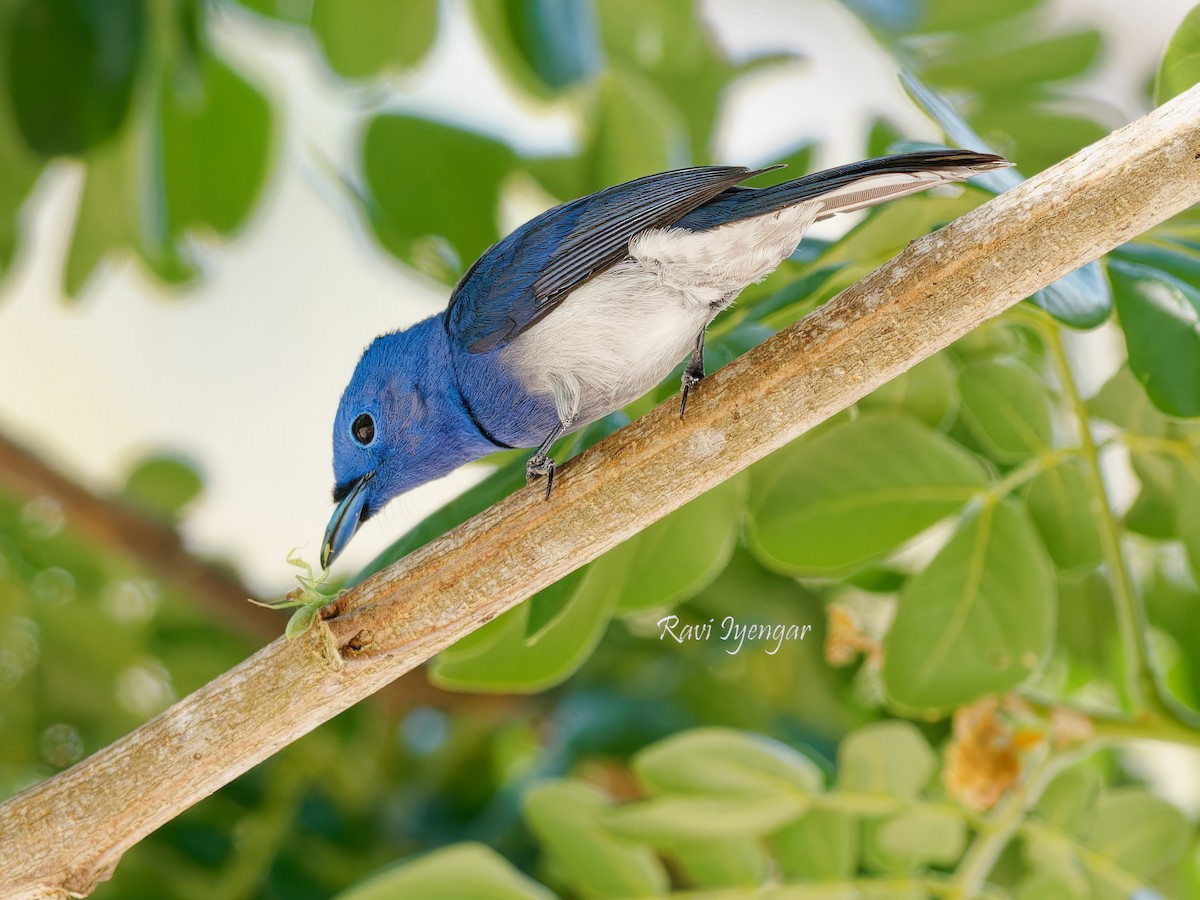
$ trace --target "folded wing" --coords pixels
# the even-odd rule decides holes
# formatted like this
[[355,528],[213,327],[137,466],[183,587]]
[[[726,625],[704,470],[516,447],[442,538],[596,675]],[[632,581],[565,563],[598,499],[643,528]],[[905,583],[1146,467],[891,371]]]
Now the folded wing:
[[737,167],[698,167],[661,173],[628,182],[552,209],[513,232],[482,255],[455,287],[445,318],[446,329],[459,345],[473,352],[484,352],[503,346],[553,310],[573,290],[627,256],[630,239],[646,229],[668,227],[737,184],[764,171]]

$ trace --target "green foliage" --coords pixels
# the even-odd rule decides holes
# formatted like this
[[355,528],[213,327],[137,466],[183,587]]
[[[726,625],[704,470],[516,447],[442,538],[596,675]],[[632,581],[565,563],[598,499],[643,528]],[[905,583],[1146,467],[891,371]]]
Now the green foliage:
[[1040,536],[1055,564],[1065,572],[1077,569],[1091,569],[1103,561],[1103,549],[1098,528],[1090,509],[1091,490],[1082,463],[1075,458],[1042,472],[1031,482],[1025,498],[1028,509]]
[[[1092,262],[1063,277],[1035,293],[1030,300],[1063,323],[1080,328],[1095,327],[1107,319],[1112,309],[1111,291],[1098,263]],[[917,104],[942,128],[950,141],[961,146],[978,150],[994,150],[962,117],[950,102],[925,85],[909,71],[901,74],[901,82]],[[1016,168],[991,173],[973,180],[975,184],[998,192],[1014,186],[1023,180]]]
[[421,859],[377,874],[338,895],[338,900],[385,900],[405,896],[421,897],[430,900],[533,900],[550,900],[554,895],[524,876],[490,848],[479,844],[461,844],[432,853]]
[[622,897],[664,893],[669,881],[661,862],[649,847],[639,846],[606,828],[604,822],[613,805],[611,799],[596,787],[579,782],[560,781],[540,784],[528,792],[524,799],[525,818],[568,882],[587,896]]
[[1192,9],[1176,31],[1165,52],[1158,70],[1155,85],[1155,98],[1157,103],[1161,104],[1190,88],[1200,81],[1200,6]]
[[408,69],[418,64],[432,47],[437,32],[438,8],[437,0],[410,0],[402,5],[386,0],[315,0],[312,5],[311,28],[331,68],[345,78],[369,78],[389,69]]
[[891,696],[904,707],[948,710],[987,695],[1004,693],[1024,682],[1050,651],[1056,596],[1049,563],[1027,514],[1014,502],[985,503],[977,514],[968,516],[951,539],[923,571],[909,582],[900,596],[897,613],[885,643],[884,679]]
[[899,798],[905,800],[914,799],[925,789],[934,771],[936,761],[927,741],[914,726],[906,722],[892,721],[868,726],[846,736],[840,745],[838,759],[838,786],[842,791]]
[[[428,671],[437,688],[343,715],[135,847],[97,896],[329,896],[402,857],[343,896],[645,896],[677,891],[727,891],[729,896],[925,897],[930,895],[1042,897],[1190,896],[1200,877],[1185,857],[1196,831],[1108,752],[1064,769],[1043,793],[1044,775],[1069,761],[1046,706],[1078,705],[1104,739],[1134,735],[1196,743],[1180,705],[1200,703],[1200,440],[1196,321],[1200,313],[1200,219],[1189,212],[1037,294],[1028,304],[931,357],[841,415],[447,649]],[[360,133],[361,213],[382,249],[448,285],[495,239],[511,192],[532,183],[560,201],[671,165],[777,161],[712,159],[725,101],[753,69],[787,59],[730,60],[693,1],[479,0],[468,7],[483,46],[522,104],[579,122],[575,145],[558,158],[533,158],[473,127],[392,112],[393,75],[419,67],[445,27],[435,0],[258,0],[103,4],[112,15],[92,21],[90,0],[19,0],[0,9],[0,269],[16,252],[20,209],[47,163],[66,154],[80,161],[84,183],[63,274],[73,295],[111,258],[133,254],[169,283],[194,275],[193,236],[237,237],[271,178],[279,105],[214,49],[213,15],[238,15],[322,56],[333,78],[352,79]],[[0,794],[9,794],[97,749],[241,658],[250,648],[215,619],[77,537],[51,504],[0,499]],[[1073,94],[1106,51],[1097,30],[1049,28],[1042,0],[846,0],[903,67],[911,95],[953,144],[996,147],[1032,174],[1109,131]],[[710,369],[748,350],[929,232],[1021,180],[1011,169],[948,196],[917,195],[872,211],[838,240],[811,241],[714,325],[709,345]],[[411,530],[363,572],[368,575],[458,524],[523,484],[523,456],[498,454],[493,474]],[[1130,359],[1084,404],[1058,325],[1091,329],[1110,318]],[[157,460],[132,475],[129,498],[177,522],[200,483],[171,460]],[[733,647],[718,638],[675,642],[660,630],[667,615],[698,630],[724,621],[812,627],[803,642]],[[1158,80],[1162,97],[1193,83],[1195,12],[1169,46]],[[312,625],[327,596],[310,573],[300,578],[289,636]],[[560,461],[629,420],[620,414],[559,443]],[[1128,456],[1134,500],[1116,506],[1105,485]],[[882,120],[871,131],[870,152],[884,153],[907,137]],[[626,412],[635,416],[677,392],[676,376]],[[809,169],[813,146],[786,154],[789,178]],[[129,49],[98,78],[98,47]],[[980,785],[1000,800],[990,812],[969,798]],[[1005,704],[973,735],[971,721],[991,704]],[[1151,642],[1136,629],[1143,603]]]
[[1011,463],[1023,461],[1045,450],[1052,442],[1051,409],[1049,399],[1038,375],[1029,367],[1018,362],[980,361],[964,367],[958,376],[964,423],[992,458],[1000,462]]
[[[1103,36],[1093,28],[1047,35],[1044,4],[1022,0],[989,4],[989,15],[976,16],[972,9],[969,24],[961,21],[966,12],[945,13],[948,3],[930,4],[923,14],[896,16],[890,4],[847,0],[847,5],[854,9],[903,63],[936,90],[965,94],[972,98],[965,119],[984,141],[1017,163],[1029,175],[1044,168],[1103,136],[1110,129],[1089,118],[1064,110],[1070,84],[1092,68],[1103,52]],[[927,4],[907,4],[914,12]]]
[[627,615],[646,609],[666,609],[697,594],[722,571],[733,550],[744,493],[744,480],[735,477],[644,530],[604,557],[534,596],[530,601],[496,618],[437,659],[432,675],[439,685],[466,690],[515,691],[539,690],[567,679],[591,653],[614,614]]
[[[578,777],[538,783],[523,794],[524,815],[543,849],[544,882],[562,895],[598,897],[662,896],[673,887],[685,890],[735,888],[729,896],[954,896],[966,883],[945,873],[968,854],[970,835],[981,827],[966,808],[939,798],[929,784],[936,757],[928,741],[906,722],[886,722],[849,733],[843,743],[837,783],[828,789],[803,755],[744,732],[710,729],[685,732],[635,755],[632,766],[649,797],[619,803],[600,787]],[[1024,860],[1008,866],[1002,883],[1010,890],[1019,883],[1022,898],[1053,887],[1063,893],[1045,896],[1108,896],[1115,889],[1137,889],[1181,863],[1195,829],[1172,807],[1138,789],[1105,787],[1092,766],[1080,765],[1065,770],[1048,788],[1020,841]],[[380,883],[408,887],[407,877],[422,877],[423,896],[441,896],[486,865],[510,873],[502,860],[469,844],[373,875],[343,897]],[[450,853],[463,853],[462,867],[434,866],[432,861]],[[677,766],[699,777],[662,777]],[[670,880],[659,855],[675,864]]]
[[593,5],[585,0],[544,0],[497,2],[475,0],[471,11],[491,38],[487,45],[495,61],[505,73],[524,89],[538,96],[550,96],[588,79],[598,71],[602,63]]
[[152,456],[138,463],[129,474],[123,493],[124,499],[145,511],[169,520],[179,519],[185,509],[202,493],[203,481],[193,466],[185,460],[172,456]]
[[[786,450],[756,469],[751,500],[750,545],[765,563],[796,573],[836,571],[880,557],[961,507],[985,481],[984,470],[975,459],[940,434],[900,415],[865,416],[830,428],[796,448]],[[864,519],[872,525],[863,529]]]
[[[409,116],[393,115],[377,117],[368,125],[363,144],[363,165],[370,197],[371,224],[385,248],[424,273],[453,282],[473,260],[499,238],[496,211],[502,183],[513,162],[513,152],[498,141],[457,128]],[[455,174],[449,179],[433,178],[430,173],[448,170]]]
[[1158,270],[1123,262],[1112,262],[1109,267],[1120,318],[1128,349],[1130,367],[1155,405],[1169,415],[1180,417],[1200,417],[1200,289]]
[[45,157],[83,154],[114,136],[129,114],[138,67],[143,58],[146,15],[142,0],[27,0],[19,5],[11,23],[6,77],[16,124],[31,149]]
[[0,104],[0,162],[10,163],[15,178],[0,181],[0,266],[11,256],[14,238],[5,236],[43,161],[66,155],[80,158],[85,166],[85,182],[64,271],[64,287],[70,296],[78,295],[104,260],[134,252],[156,276],[171,283],[189,280],[196,272],[186,246],[197,235],[233,236],[250,217],[263,191],[273,153],[274,115],[265,96],[215,55],[204,38],[207,6],[185,1],[150,5],[137,0],[102,3],[87,0],[22,2],[15,11],[0,14],[0,45],[9,48],[0,82],[12,104]]

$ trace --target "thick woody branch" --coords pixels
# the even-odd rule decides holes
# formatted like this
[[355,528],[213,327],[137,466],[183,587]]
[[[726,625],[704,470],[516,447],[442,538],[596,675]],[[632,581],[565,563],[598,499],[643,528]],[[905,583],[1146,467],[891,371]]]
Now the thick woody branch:
[[340,600],[319,627],[292,643],[278,640],[116,744],[0,806],[0,895],[84,894],[109,873],[127,848],[186,808],[302,735],[427,659],[456,640],[824,420],[1022,298],[1200,200],[1200,88],[1192,91],[911,246],[891,262],[820,309],[704,381],[681,422],[672,402],[592,448],[564,468],[548,503],[539,487],[525,488],[368,580]]

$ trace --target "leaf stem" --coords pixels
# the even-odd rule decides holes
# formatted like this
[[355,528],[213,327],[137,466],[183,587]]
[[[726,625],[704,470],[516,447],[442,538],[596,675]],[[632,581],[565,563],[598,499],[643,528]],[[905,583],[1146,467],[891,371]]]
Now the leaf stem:
[[1111,574],[1114,607],[1125,661],[1124,694],[1136,712],[1143,714],[1135,717],[1168,740],[1195,746],[1200,742],[1200,719],[1182,707],[1163,691],[1154,668],[1147,638],[1148,626],[1144,609],[1123,554],[1120,543],[1120,533],[1104,481],[1097,446],[1090,430],[1088,409],[1078,390],[1061,338],[1060,330],[1044,313],[1033,316],[1026,313],[1023,317],[1041,334],[1049,351],[1076,419],[1085,471],[1092,489],[1104,556]]
[[1080,447],[1051,449],[1041,453],[1014,469],[979,495],[979,499],[985,504],[994,504],[1021,486],[1037,477],[1041,473],[1052,468],[1068,457],[1079,456],[1085,451]]
[[1111,574],[1114,606],[1125,662],[1124,694],[1135,709],[1144,709],[1159,696],[1145,636],[1146,626],[1144,612],[1120,545],[1120,533],[1114,516],[1108,491],[1104,483],[1097,447],[1089,426],[1089,413],[1076,383],[1062,342],[1059,328],[1042,316],[1032,320],[1044,339],[1075,417],[1085,470],[1095,501],[1093,512],[1097,518],[1103,553]]

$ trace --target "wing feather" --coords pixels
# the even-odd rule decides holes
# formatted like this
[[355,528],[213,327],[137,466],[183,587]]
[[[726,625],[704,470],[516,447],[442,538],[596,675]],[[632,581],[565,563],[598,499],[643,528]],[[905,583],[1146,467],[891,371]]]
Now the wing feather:
[[446,328],[458,343],[472,352],[485,352],[503,345],[555,309],[570,292],[627,256],[630,239],[646,229],[667,227],[740,182],[768,170],[713,166],[677,170],[648,176],[607,189],[548,211],[496,244],[473,265],[454,290],[445,319]]

